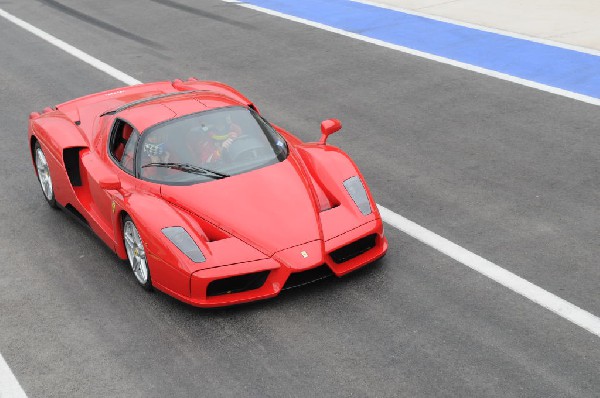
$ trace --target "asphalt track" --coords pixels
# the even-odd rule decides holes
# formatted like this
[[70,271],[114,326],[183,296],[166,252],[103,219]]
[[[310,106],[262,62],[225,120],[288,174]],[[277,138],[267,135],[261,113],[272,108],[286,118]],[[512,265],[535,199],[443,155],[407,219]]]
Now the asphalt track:
[[[219,310],[196,310],[159,293],[145,294],[127,269],[92,233],[44,203],[27,154],[27,113],[85,94],[122,84],[13,25],[0,20],[0,95],[2,172],[0,245],[3,263],[0,279],[0,350],[28,396],[538,396],[599,396],[599,338],[394,229],[386,228],[391,248],[385,259],[344,279],[327,281],[284,293],[274,300]],[[0,7],[144,82],[191,76],[228,82],[249,96],[267,117],[308,141],[318,138],[318,122],[332,116],[341,118],[345,128],[330,140],[351,154],[361,168],[379,203],[596,315],[600,314],[599,280],[599,168],[598,107],[378,47],[218,1],[167,0],[116,2],[35,0],[2,2]]]

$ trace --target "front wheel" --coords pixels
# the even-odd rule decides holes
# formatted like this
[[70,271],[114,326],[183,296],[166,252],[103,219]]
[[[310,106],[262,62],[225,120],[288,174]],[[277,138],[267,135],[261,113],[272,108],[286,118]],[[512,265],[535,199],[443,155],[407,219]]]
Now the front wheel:
[[123,234],[126,251],[129,262],[135,276],[139,284],[146,290],[152,290],[151,278],[144,246],[137,229],[133,221],[129,216],[125,216],[123,220]]
[[57,208],[57,206],[54,194],[52,178],[51,177],[47,160],[39,142],[36,141],[34,147],[34,157],[37,174],[37,176],[45,198],[48,204],[53,208]]

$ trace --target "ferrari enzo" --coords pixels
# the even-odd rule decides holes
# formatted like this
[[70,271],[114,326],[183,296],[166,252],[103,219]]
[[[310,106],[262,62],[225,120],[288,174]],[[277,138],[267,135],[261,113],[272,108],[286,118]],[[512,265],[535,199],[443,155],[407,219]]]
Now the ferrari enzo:
[[283,290],[332,275],[341,276],[376,260],[386,253],[387,243],[378,209],[356,165],[343,151],[326,143],[328,136],[342,127],[336,118],[322,121],[320,141],[306,144],[288,132],[264,119],[255,105],[235,89],[221,83],[192,78],[125,87],[86,96],[30,114],[29,142],[34,168],[44,196],[50,206],[64,209],[86,224],[122,259],[128,261],[139,284],[150,291],[153,287],[189,304],[202,307],[224,306],[273,297]]

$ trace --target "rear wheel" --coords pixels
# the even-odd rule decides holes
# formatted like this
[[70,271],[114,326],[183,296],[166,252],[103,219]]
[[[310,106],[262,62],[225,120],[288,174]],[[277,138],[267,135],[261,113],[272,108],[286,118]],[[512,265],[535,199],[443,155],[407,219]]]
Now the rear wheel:
[[48,163],[40,144],[36,141],[34,148],[34,157],[37,174],[44,196],[49,205],[54,208],[58,208],[56,202],[54,195],[53,184],[49,169]]
[[145,249],[135,224],[129,216],[125,216],[123,220],[123,232],[124,242],[129,262],[135,276],[139,284],[146,290],[152,290],[152,286],[150,272],[147,261]]

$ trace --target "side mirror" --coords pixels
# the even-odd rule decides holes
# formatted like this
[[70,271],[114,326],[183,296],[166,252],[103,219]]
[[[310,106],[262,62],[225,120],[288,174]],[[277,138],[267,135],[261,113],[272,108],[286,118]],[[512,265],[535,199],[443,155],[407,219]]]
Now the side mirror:
[[111,174],[109,175],[103,176],[98,182],[99,185],[101,189],[106,190],[117,190],[121,188],[120,180],[119,180],[118,176],[114,175],[115,174]]
[[341,122],[337,119],[328,119],[321,122],[321,126],[322,136],[318,144],[325,145],[327,140],[328,136],[340,130],[342,126]]

